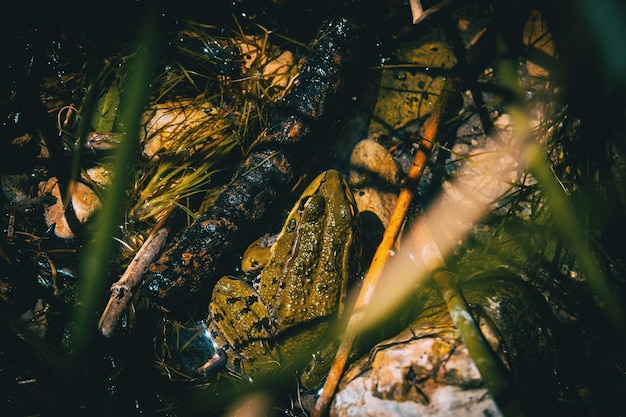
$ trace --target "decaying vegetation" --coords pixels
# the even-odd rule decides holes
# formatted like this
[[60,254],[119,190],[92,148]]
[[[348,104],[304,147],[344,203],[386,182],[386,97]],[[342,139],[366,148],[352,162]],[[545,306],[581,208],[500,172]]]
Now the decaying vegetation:
[[[470,398],[466,404],[504,414],[619,415],[625,411],[619,394],[626,388],[624,374],[626,266],[620,243],[626,231],[625,106],[614,98],[624,94],[623,53],[606,34],[619,27],[598,3],[592,13],[582,5],[485,2],[469,5],[451,1],[423,11],[421,3],[325,2],[307,6],[288,1],[218,3],[208,10],[195,4],[167,5],[139,2],[125,12],[115,33],[61,19],[53,25],[42,12],[23,11],[22,29],[15,33],[1,102],[0,163],[0,302],[2,306],[0,384],[5,415],[83,414],[220,415],[245,407],[260,407],[259,415],[345,415],[347,407],[361,407],[375,414],[391,404],[428,406],[440,390],[474,391],[494,401],[486,405]],[[348,178],[362,210],[364,230],[363,276],[354,289],[355,314],[335,323],[340,347],[321,395],[300,389],[291,369],[251,382],[226,373],[199,375],[193,370],[216,354],[205,321],[213,284],[223,275],[243,275],[238,263],[247,245],[265,233],[277,233],[296,197],[317,172],[337,168]],[[357,162],[351,151],[365,138],[383,150],[381,160]],[[396,351],[430,356],[428,364],[393,360]],[[454,365],[471,357],[476,368]],[[315,353],[302,346],[304,362]]]

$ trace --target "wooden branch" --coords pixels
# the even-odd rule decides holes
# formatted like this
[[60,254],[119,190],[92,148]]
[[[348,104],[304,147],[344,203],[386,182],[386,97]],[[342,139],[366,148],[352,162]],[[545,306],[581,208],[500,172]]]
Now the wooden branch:
[[436,12],[449,3],[449,0],[443,0],[437,4],[430,7],[426,10],[424,10],[420,0],[410,0],[409,2],[411,10],[412,18],[412,23],[416,25],[432,14]]
[[420,0],[410,0],[410,6],[412,14],[412,20],[413,24],[414,24],[418,23],[424,14],[424,10]]
[[213,286],[246,247],[250,232],[261,226],[271,212],[272,204],[290,192],[300,176],[300,170],[311,151],[321,146],[324,139],[313,134],[313,127],[325,114],[341,87],[359,41],[360,26],[348,18],[333,18],[323,26],[290,90],[272,112],[267,129],[260,134],[246,158],[237,169],[231,181],[221,190],[214,204],[196,218],[191,226],[149,266],[142,292],[162,308],[171,311],[208,300]]

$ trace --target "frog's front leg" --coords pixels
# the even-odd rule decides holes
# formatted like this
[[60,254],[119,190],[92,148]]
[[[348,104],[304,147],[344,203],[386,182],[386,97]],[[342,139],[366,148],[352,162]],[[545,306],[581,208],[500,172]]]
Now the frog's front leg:
[[257,292],[247,283],[239,279],[228,277],[222,277],[216,284],[209,307],[208,327],[216,345],[217,356],[211,359],[201,369],[203,373],[208,373],[217,367],[221,367],[225,360],[225,366],[229,372],[242,376],[253,378],[262,374],[279,368],[279,354],[274,344],[273,324],[267,309],[260,300]]

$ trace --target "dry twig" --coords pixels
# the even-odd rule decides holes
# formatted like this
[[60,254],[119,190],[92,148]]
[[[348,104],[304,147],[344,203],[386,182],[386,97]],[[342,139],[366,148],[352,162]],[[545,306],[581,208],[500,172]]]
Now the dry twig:
[[100,333],[107,337],[111,337],[133,295],[133,290],[139,286],[143,281],[143,274],[148,265],[153,262],[164,246],[171,231],[174,221],[176,206],[172,205],[163,215],[134,257],[120,279],[111,286],[111,295],[98,324],[98,329]]

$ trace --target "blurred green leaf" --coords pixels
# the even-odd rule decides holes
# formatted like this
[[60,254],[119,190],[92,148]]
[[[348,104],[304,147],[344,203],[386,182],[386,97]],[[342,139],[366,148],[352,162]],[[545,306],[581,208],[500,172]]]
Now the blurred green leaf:
[[117,114],[118,107],[120,102],[120,93],[116,82],[113,82],[102,96],[98,100],[95,111],[92,117],[91,125],[96,132],[112,132]]
[[[120,100],[120,118],[125,129],[120,145],[117,147],[112,168],[113,173],[110,185],[105,191],[102,201],[102,206],[96,215],[94,229],[89,241],[82,251],[79,267],[79,277],[78,300],[74,313],[74,323],[69,340],[71,350],[74,355],[83,353],[96,329],[99,310],[108,284],[110,262],[113,251],[114,238],[122,222],[126,199],[126,191],[131,178],[130,171],[137,153],[141,118],[148,101],[151,88],[157,50],[158,28],[158,2],[155,2],[147,13],[139,30],[136,53],[130,58],[130,68],[126,85]],[[107,103],[113,103],[113,93]]]
[[[507,104],[507,109],[511,117],[518,136],[522,142],[522,156],[530,172],[536,179],[546,201],[555,229],[564,243],[570,249],[582,268],[584,276],[595,295],[597,304],[605,313],[618,332],[626,339],[626,325],[624,313],[619,294],[614,284],[605,273],[601,267],[599,260],[589,241],[591,234],[581,221],[570,196],[560,180],[552,169],[544,148],[539,144],[530,128],[529,116],[521,104],[523,95],[518,80],[517,70],[513,59],[502,58],[498,63],[497,68],[501,84],[506,90],[511,92],[513,100]],[[498,37],[498,51],[501,56],[505,56],[509,47],[503,37]]]
[[623,43],[626,38],[626,6],[624,2],[613,0],[580,0],[579,2],[582,11],[582,15],[586,17],[588,24],[601,52],[600,56],[605,60],[604,66],[608,68],[612,76],[622,81],[620,82],[626,82],[626,48],[623,47]]

